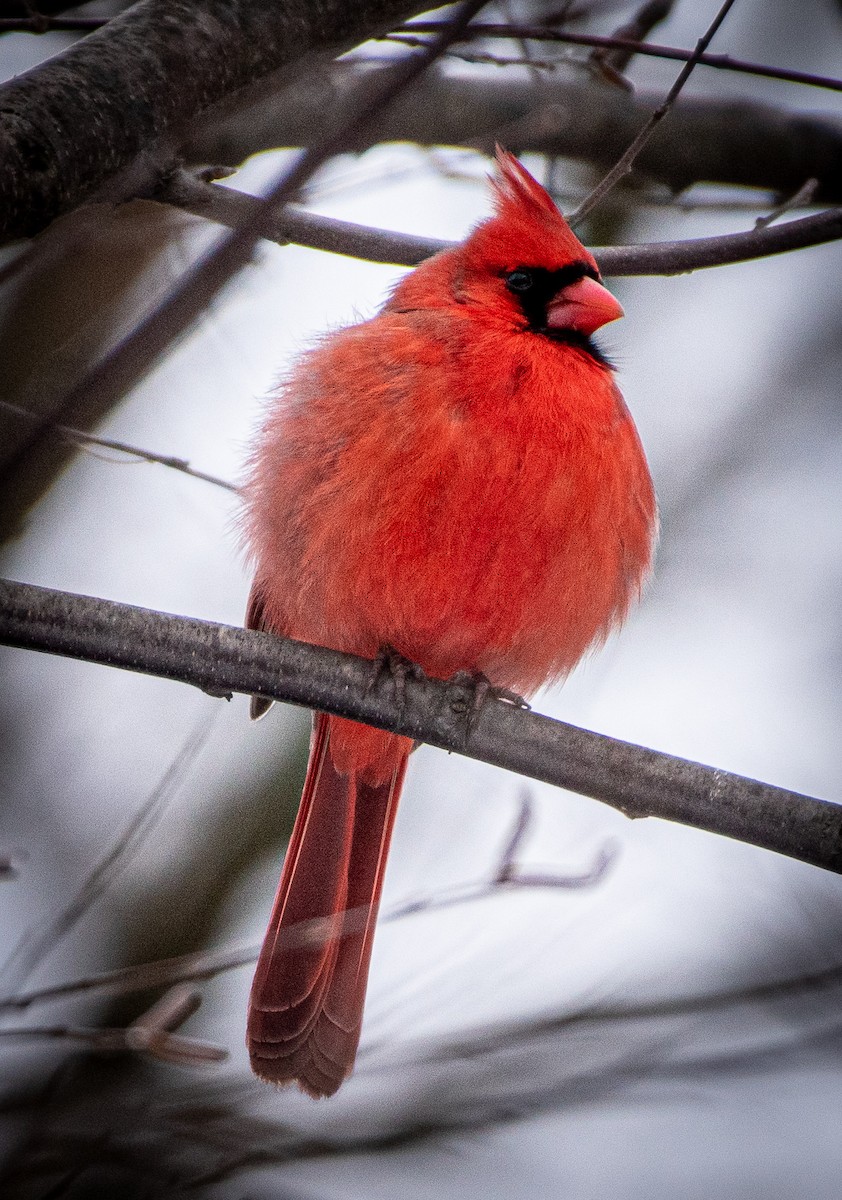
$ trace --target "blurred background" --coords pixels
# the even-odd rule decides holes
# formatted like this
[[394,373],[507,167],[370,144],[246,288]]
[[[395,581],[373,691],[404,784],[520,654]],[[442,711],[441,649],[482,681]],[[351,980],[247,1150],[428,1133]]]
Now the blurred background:
[[[184,1026],[183,1062],[109,1049],[95,1031],[136,1021],[166,990],[76,993],[15,1010],[8,998],[166,957],[260,942],[304,775],[310,717],[283,705],[252,726],[243,696],[228,704],[169,681],[3,648],[0,850],[0,1142],[10,1195],[153,1196],[428,1197],[837,1197],[842,1159],[842,884],[836,876],[730,840],[653,820],[631,822],[600,804],[426,747],[413,757],[390,860],[357,1071],[335,1098],[320,1103],[262,1086],[249,1075],[243,1043],[249,964],[196,984],[203,1004]],[[578,725],[831,800],[842,797],[839,745],[842,629],[840,245],[836,244],[682,276],[609,279],[627,314],[600,336],[643,437],[660,499],[662,531],[656,575],[623,632],[534,707]],[[252,262],[167,356],[95,428],[97,435],[175,457],[235,485],[272,384],[319,332],[373,315],[403,269],[262,242]],[[26,514],[16,513],[0,569],[12,579],[240,625],[250,581],[237,536],[237,495],[212,483],[109,450],[79,451]],[[1,397],[15,404],[81,374],[175,283],[218,235],[218,227],[163,205],[140,202],[65,217],[32,244],[26,264],[0,279]],[[489,211],[488,157],[469,147],[391,141],[331,160],[301,198],[311,212],[411,233],[458,240]],[[676,197],[659,181],[636,173],[579,230],[588,245],[676,240],[748,229],[782,199],[768,190],[700,181]],[[842,6],[831,1],[738,0],[711,49],[780,67],[839,74]],[[447,58],[445,77],[532,84],[537,98],[556,81],[622,91],[581,49],[515,40],[472,43],[473,52],[516,60],[506,66]],[[733,101],[733,122],[752,121],[748,101],[841,121],[841,93],[698,68],[685,89],[689,101]],[[525,162],[570,212],[603,173],[594,162],[524,153]],[[6,79],[71,44],[74,34],[1,36],[0,69]],[[651,38],[692,49],[719,4],[678,0]],[[531,817],[516,862],[548,878],[545,888],[487,888],[523,808]],[[293,153],[283,147],[250,155],[226,185],[259,194]],[[576,4],[569,29],[610,34],[638,9],[619,2]],[[642,98],[665,93],[679,64],[635,56],[624,70]],[[482,20],[545,21],[563,5],[511,3],[486,8]],[[405,52],[371,42],[360,57]]]

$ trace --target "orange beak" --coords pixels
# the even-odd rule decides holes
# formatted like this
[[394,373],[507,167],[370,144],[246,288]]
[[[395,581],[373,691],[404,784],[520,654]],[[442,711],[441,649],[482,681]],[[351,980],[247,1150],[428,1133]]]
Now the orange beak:
[[547,310],[547,328],[572,329],[589,336],[602,326],[623,316],[623,309],[617,300],[605,287],[589,276],[585,277],[563,288],[549,304]]

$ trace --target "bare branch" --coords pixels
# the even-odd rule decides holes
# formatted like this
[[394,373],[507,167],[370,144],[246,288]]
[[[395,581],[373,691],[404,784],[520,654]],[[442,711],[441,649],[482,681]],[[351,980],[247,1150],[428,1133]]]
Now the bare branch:
[[[417,84],[344,148],[357,153],[374,144],[395,141],[491,150],[497,140],[516,153],[531,152],[571,158],[606,170],[614,164],[662,100],[663,94],[640,90],[634,95],[597,82],[547,76],[538,94],[531,79],[500,72],[465,75],[436,69]],[[635,166],[639,176],[657,181],[674,193],[702,181],[761,188],[789,196],[809,177],[819,178],[818,203],[842,202],[842,127],[838,115],[796,111],[735,96],[694,96],[683,94],[640,155]],[[378,77],[393,68],[345,60],[282,89],[257,88],[240,107],[202,125],[182,146],[186,163],[239,163],[259,150],[313,144],[332,126],[333,114],[351,109],[377,87]]]
[[256,962],[260,952],[260,943],[228,947],[213,951],[198,951],[100,973],[83,978],[21,992],[17,995],[0,997],[0,1012],[23,1011],[32,1006],[90,993],[101,992],[114,996],[128,995],[188,981],[197,982],[213,978],[218,975]]
[[[23,439],[3,465],[6,490],[51,423],[61,422],[63,415],[84,404],[88,412],[101,414],[114,404],[151,369],[161,355],[181,336],[238,272],[249,263],[266,217],[261,208],[223,238],[185,274],[168,295],[64,394],[50,398],[50,405],[33,425],[30,437]],[[345,110],[346,116],[335,119],[324,137],[299,155],[291,167],[283,172],[269,191],[264,202],[270,215],[280,210],[327,160],[401,94],[413,81],[417,80],[464,30],[475,13],[482,8],[485,0],[465,0],[453,9],[452,20],[441,25],[442,31],[424,52],[406,57],[383,76],[362,101]]]
[[725,0],[714,19],[698,42],[692,56],[682,69],[663,101],[651,114],[646,123],[618,161],[569,217],[569,223],[574,228],[594,209],[622,178],[631,173],[634,163],[662,120],[668,114],[708,45],[724,20],[735,0]]
[[837,240],[842,236],[842,208],[834,208],[821,213],[765,229],[753,229],[746,232],[684,241],[653,243],[647,245],[603,249],[599,256],[600,266],[607,275],[669,275],[752,260]]
[[204,183],[190,172],[179,170],[157,191],[156,198],[198,216],[232,228],[239,228],[247,221],[260,219],[261,236],[282,246],[292,243],[373,262],[413,266],[445,247],[447,243],[436,239],[372,228],[354,223],[316,215],[289,205],[278,214],[273,214],[262,200],[231,187]]
[[26,930],[8,956],[0,971],[0,987],[15,989],[26,980],[35,968],[56,948],[93,904],[103,895],[124,864],[127,855],[135,849],[148,834],[164,808],[177,790],[210,736],[212,723],[203,718],[201,724],[187,739],[157,786],[86,878],[72,899],[56,912]]
[[367,660],[253,631],[162,614],[122,604],[5,581],[0,584],[0,642],[78,658],[185,682],[218,697],[237,692],[264,696],[348,717],[596,798],[631,817],[655,816],[723,834],[842,874],[842,806],[803,795],[576,728],[500,701],[487,700],[475,718],[466,723],[467,696],[461,683],[408,678],[404,705],[370,685],[371,667]]
[[137,460],[159,464],[229,491],[236,493],[238,489],[233,483],[216,476],[198,470],[192,467],[188,461],[174,456],[160,454],[120,441],[98,437],[66,425],[50,421],[45,423],[42,419],[20,406],[0,399],[0,408],[25,420],[39,423],[41,428],[67,440],[81,448],[96,447],[128,455]]
[[[269,4],[245,0],[142,0],[70,49],[1,86],[0,97],[0,241],[36,234],[60,213],[70,211],[108,185],[111,197],[129,198],[155,177],[188,122],[238,89],[283,67],[305,69],[308,52],[321,48],[337,54],[423,7],[411,0],[365,0],[349,5],[343,0],[312,0],[306,5]],[[126,98],[132,98],[128,120]]]
[[[260,943],[211,951],[199,951],[101,973],[85,978],[0,997],[0,1012],[21,1011],[35,1005],[92,992],[106,992],[112,995],[124,995],[168,985],[204,980],[257,961]],[[380,922],[386,924],[419,914],[485,899],[507,892],[526,889],[570,890],[595,886],[602,880],[615,859],[615,848],[611,842],[604,845],[588,868],[575,876],[550,868],[541,872],[523,871],[518,868],[515,857],[531,819],[531,799],[525,792],[514,828],[501,853],[499,861],[489,878],[403,901],[381,913]],[[370,916],[367,906],[344,910],[340,917],[308,919],[287,927],[279,935],[286,946],[322,944],[327,940],[348,936],[364,928]]]
[[[452,246],[452,242],[377,229],[308,213],[290,206],[275,220],[262,200],[231,188],[206,184],[185,172],[178,172],[160,198],[205,218],[237,229],[243,222],[258,219],[263,206],[262,235],[282,245],[293,243],[369,261],[414,266],[431,255]],[[669,275],[745,261],[829,242],[842,237],[842,207],[793,221],[773,229],[755,229],[743,233],[683,241],[597,248],[594,252],[603,275]]]
[[755,222],[754,228],[758,230],[766,228],[781,217],[794,209],[811,203],[819,185],[815,178],[810,178],[792,195],[773,208],[770,212],[758,218]]
[[0,1040],[29,1041],[49,1040],[68,1041],[85,1045],[90,1050],[97,1053],[114,1054],[133,1053],[185,1067],[213,1066],[225,1061],[229,1056],[228,1050],[212,1043],[165,1032],[147,1034],[145,1030],[130,1026],[126,1028],[92,1028],[63,1025],[48,1026],[13,1027],[0,1030]]
[[22,1040],[43,1039],[81,1042],[101,1054],[140,1054],[181,1067],[210,1067],[228,1058],[228,1050],[208,1042],[198,1042],[193,1038],[177,1037],[173,1035],[202,1005],[202,993],[181,983],[173,987],[126,1028],[90,1028],[68,1025],[19,1026],[10,1030],[0,1030],[0,1039]]
[[[477,22],[471,26],[470,36],[475,39],[496,38],[508,40],[516,38],[615,50],[632,54],[688,62],[695,56],[693,51],[616,36],[581,34],[538,26],[528,26]],[[842,91],[842,79],[738,59],[725,55],[704,53],[698,59],[699,65],[729,72],[755,75],[827,90]],[[400,34],[434,33],[441,22],[419,20],[400,27],[396,32]]]
[[[675,0],[646,0],[631,18],[614,32],[614,38],[640,44],[646,39],[654,27],[669,16],[674,6]],[[595,47],[590,56],[590,60],[601,68],[607,68],[612,72],[623,73],[636,52],[629,48],[609,50],[603,47]]]

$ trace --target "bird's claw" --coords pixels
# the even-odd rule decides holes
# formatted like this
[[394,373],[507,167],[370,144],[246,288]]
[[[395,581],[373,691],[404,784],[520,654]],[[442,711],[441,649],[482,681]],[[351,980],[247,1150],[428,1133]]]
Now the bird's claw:
[[419,665],[403,656],[390,645],[384,645],[379,650],[372,664],[372,671],[366,687],[366,696],[377,688],[382,678],[386,676],[391,680],[398,706],[401,710],[405,706],[406,692],[406,682],[408,678],[419,680],[426,678],[424,671]]
[[518,694],[508,689],[495,686],[482,672],[462,670],[457,672],[448,679],[448,684],[459,691],[451,700],[451,709],[455,712],[466,714],[465,741],[469,738],[475,727],[480,711],[488,698],[495,699],[519,708],[529,710],[530,704]]

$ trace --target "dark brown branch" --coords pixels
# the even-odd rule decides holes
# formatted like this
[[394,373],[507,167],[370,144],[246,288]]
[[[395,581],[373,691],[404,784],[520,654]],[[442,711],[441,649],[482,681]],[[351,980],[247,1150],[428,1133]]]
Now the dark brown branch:
[[463,686],[437,680],[408,678],[404,704],[398,705],[389,684],[371,689],[371,664],[363,659],[243,629],[157,613],[127,605],[5,581],[0,584],[0,642],[146,673],[187,683],[218,697],[237,692],[260,695],[353,718],[598,799],[631,817],[656,816],[742,840],[842,874],[842,806],[803,795],[570,726],[497,700],[488,700],[468,722],[472,699]]
[[660,123],[674,107],[676,101],[705,50],[725,19],[735,0],[723,0],[721,7],[697,44],[692,55],[685,64],[663,100],[651,113],[630,144],[608,173],[585,198],[568,220],[574,229],[624,177],[631,173],[634,163],[638,159]]
[[[669,275],[745,261],[833,241],[842,237],[842,208],[791,221],[773,228],[758,228],[747,232],[684,241],[597,248],[595,253],[603,275]],[[293,243],[374,262],[412,266],[455,243],[372,228],[287,207],[276,219],[265,207],[260,226],[264,237],[282,245]],[[161,198],[196,215],[235,228],[259,215],[264,201],[228,187],[206,184],[181,170],[161,193]]]
[[74,209],[122,172],[128,173],[114,188],[124,198],[136,194],[155,172],[155,163],[193,119],[243,86],[293,63],[303,71],[308,53],[321,48],[336,53],[380,32],[423,7],[412,0],[310,0],[305,4],[264,3],[257,0],[143,0],[70,49],[2,86],[0,97],[0,242],[35,234],[59,214]]
[[[498,139],[515,153],[532,152],[571,158],[607,171],[619,158],[664,96],[642,90],[632,95],[616,87],[560,78],[546,78],[538,94],[531,80],[498,72],[464,76],[438,69],[429,74],[344,148],[358,152],[374,144],[394,141],[478,148],[490,151]],[[677,193],[700,181],[759,188],[791,196],[808,177],[819,179],[818,203],[842,203],[842,123],[835,114],[805,113],[737,97],[682,96],[636,160],[637,172]],[[351,109],[377,85],[378,76],[391,66],[365,66],[346,61],[316,72],[283,90],[257,89],[243,106],[201,126],[182,148],[187,163],[239,163],[260,150],[313,144],[332,126],[333,114]]]
[[[471,29],[471,38],[498,38],[507,40],[515,38],[615,50],[637,55],[687,62],[693,57],[693,51],[616,36],[581,34],[538,26],[528,26],[477,22]],[[699,65],[730,72],[753,75],[835,91],[842,91],[842,79],[737,59],[728,55],[704,53],[699,59]],[[434,21],[414,21],[400,28],[401,33],[434,33],[440,22]]]
[[[613,37],[618,40],[639,44],[643,43],[654,27],[669,16],[674,6],[675,0],[646,0],[628,21],[614,32]],[[600,67],[619,73],[624,72],[637,51],[631,48],[613,49],[595,47],[590,56],[590,61]]]

